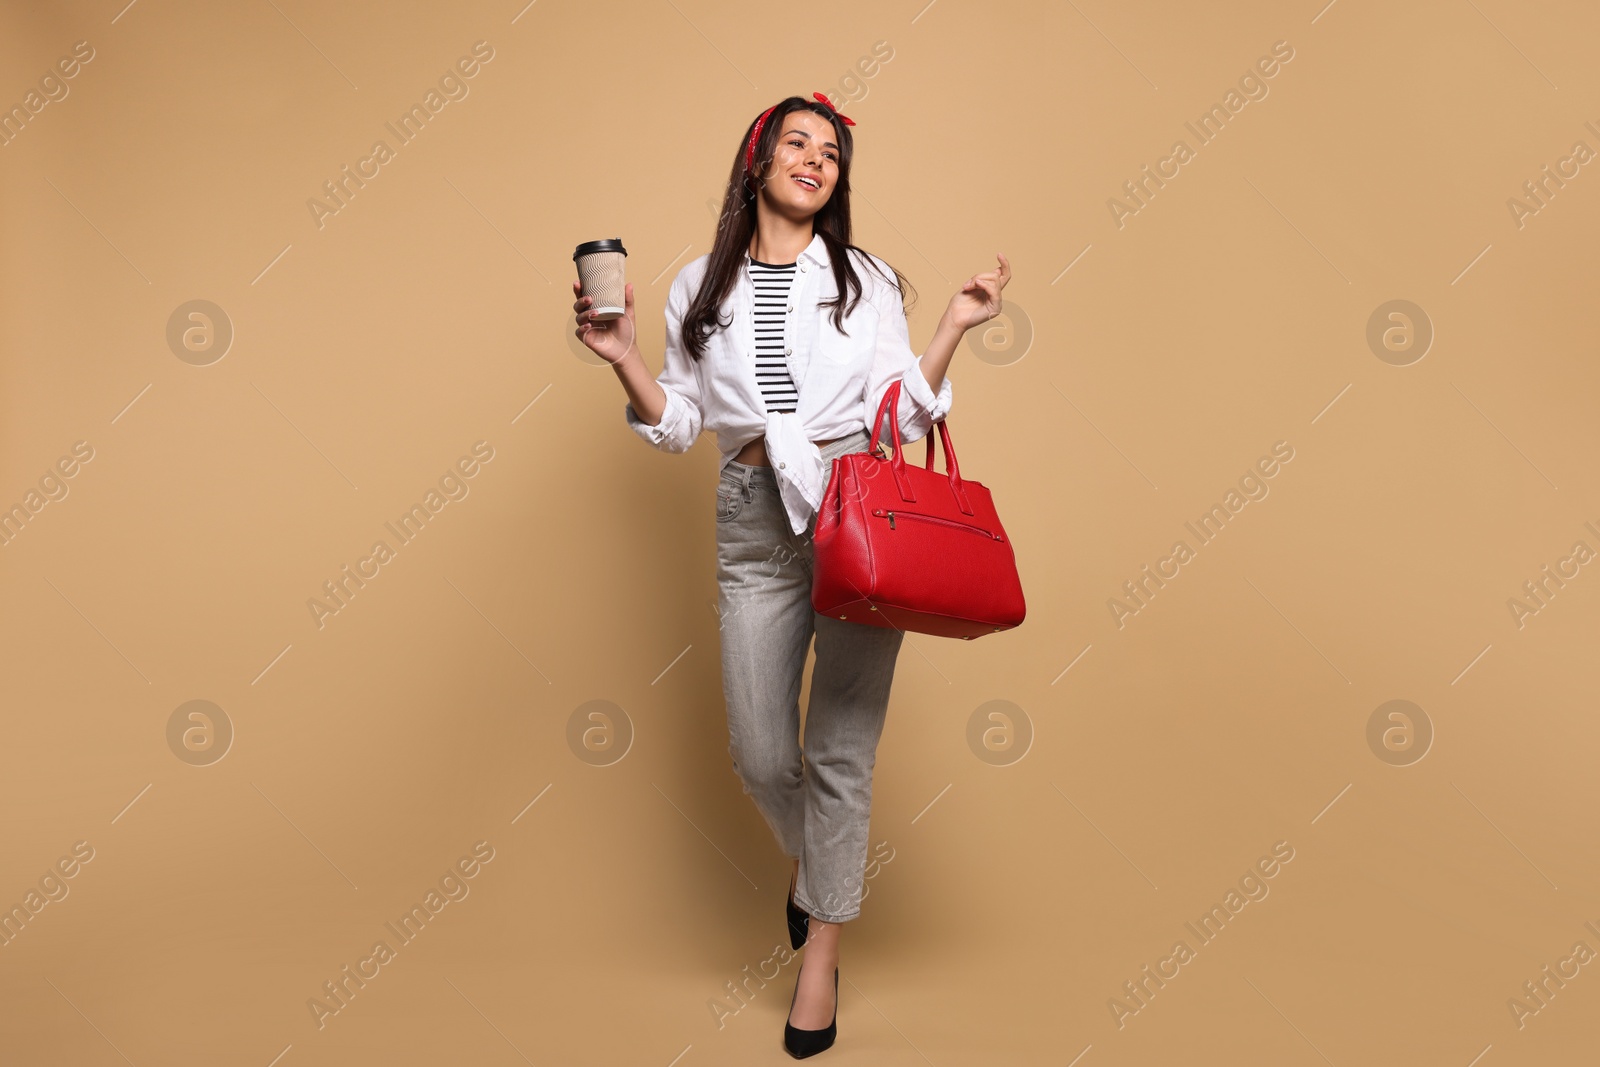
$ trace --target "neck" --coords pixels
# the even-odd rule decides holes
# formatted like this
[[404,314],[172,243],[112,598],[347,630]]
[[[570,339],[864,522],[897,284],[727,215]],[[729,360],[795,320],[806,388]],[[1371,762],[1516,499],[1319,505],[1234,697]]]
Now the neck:
[[796,262],[798,255],[814,240],[812,217],[797,221],[766,210],[764,205],[758,205],[756,232],[752,237],[749,253],[752,258],[762,262],[779,264]]

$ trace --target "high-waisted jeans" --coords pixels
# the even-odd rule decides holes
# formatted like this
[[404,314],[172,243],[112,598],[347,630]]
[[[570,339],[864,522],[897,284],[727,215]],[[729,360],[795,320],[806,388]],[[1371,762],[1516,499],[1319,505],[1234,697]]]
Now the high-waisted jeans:
[[[717,491],[717,558],[722,666],[732,756],[735,769],[787,856],[800,859],[795,904],[819,920],[838,923],[859,917],[864,888],[873,769],[903,632],[840,620],[816,613],[811,606],[814,514],[803,536],[791,531],[772,468],[730,461],[723,469]],[[870,435],[862,430],[820,447],[828,476],[838,455],[866,450]],[[814,634],[816,651],[802,749],[799,738],[799,701],[803,671]]]

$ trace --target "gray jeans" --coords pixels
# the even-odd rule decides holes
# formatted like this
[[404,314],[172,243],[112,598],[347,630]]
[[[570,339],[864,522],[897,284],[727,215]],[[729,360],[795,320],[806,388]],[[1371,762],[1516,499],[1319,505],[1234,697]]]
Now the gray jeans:
[[[842,922],[859,917],[867,855],[872,774],[903,634],[898,630],[842,621],[816,613],[810,603],[815,515],[803,536],[791,532],[772,468],[731,461],[724,467],[717,490],[717,564],[723,677],[733,766],[786,854],[800,860],[795,902],[819,921]],[[870,435],[863,429],[820,448],[829,474],[838,455],[866,450]],[[802,750],[799,736],[799,700],[803,671],[814,634],[816,651]]]

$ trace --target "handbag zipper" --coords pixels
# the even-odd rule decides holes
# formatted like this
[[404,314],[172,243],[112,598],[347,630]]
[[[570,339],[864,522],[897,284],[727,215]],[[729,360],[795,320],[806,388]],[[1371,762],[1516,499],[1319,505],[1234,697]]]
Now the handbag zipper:
[[[901,511],[899,517],[917,519],[942,524],[982,535],[998,541],[1004,538],[981,526],[926,514]],[[873,511],[874,516],[887,516],[890,529],[895,529],[896,511],[878,508]]]

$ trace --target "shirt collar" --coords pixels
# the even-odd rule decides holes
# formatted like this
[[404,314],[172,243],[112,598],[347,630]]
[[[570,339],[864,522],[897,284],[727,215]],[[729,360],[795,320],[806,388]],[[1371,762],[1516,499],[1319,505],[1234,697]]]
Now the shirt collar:
[[[814,232],[813,238],[808,245],[797,257],[797,261],[809,260],[813,264],[820,268],[826,268],[830,266],[831,262],[826,245],[820,233]],[[742,255],[747,265],[751,258],[747,248]]]

